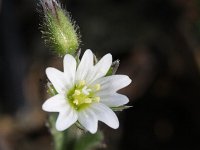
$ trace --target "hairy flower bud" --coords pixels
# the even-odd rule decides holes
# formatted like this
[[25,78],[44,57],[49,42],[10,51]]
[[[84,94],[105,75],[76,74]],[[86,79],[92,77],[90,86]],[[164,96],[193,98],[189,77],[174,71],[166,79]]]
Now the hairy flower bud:
[[55,51],[58,55],[63,56],[68,53],[70,54],[74,54],[78,48],[80,43],[79,36],[76,32],[77,32],[77,28],[71,20],[68,13],[61,7],[61,5],[58,1],[54,0],[41,0],[40,3],[43,9],[44,17],[43,22],[41,26],[41,31],[45,40],[45,43],[50,44],[50,45]]

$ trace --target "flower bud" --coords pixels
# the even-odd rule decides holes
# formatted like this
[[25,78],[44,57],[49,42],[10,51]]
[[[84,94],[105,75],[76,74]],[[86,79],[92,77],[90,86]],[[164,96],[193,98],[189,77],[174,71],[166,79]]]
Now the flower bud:
[[72,54],[74,54],[78,48],[80,43],[79,36],[76,32],[77,32],[77,28],[71,20],[68,13],[62,8],[60,3],[58,1],[54,0],[41,0],[41,5],[43,9],[44,17],[43,22],[41,26],[41,31],[45,40],[45,43],[50,45],[59,56],[63,56],[67,53]]

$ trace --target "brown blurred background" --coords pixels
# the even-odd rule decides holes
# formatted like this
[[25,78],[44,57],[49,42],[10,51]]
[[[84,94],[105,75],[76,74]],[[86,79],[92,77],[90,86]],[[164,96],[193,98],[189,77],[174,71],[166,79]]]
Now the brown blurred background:
[[[121,64],[118,73],[127,74],[132,78],[133,83],[121,92],[128,95],[130,103],[134,108],[118,113],[121,122],[119,130],[113,130],[101,124],[101,128],[105,131],[105,150],[180,150],[200,150],[200,33],[200,0],[83,0],[63,0],[64,5],[71,13],[80,28],[82,39],[81,49],[84,50],[90,48],[100,57],[106,53],[111,52],[115,59],[120,59]],[[34,0],[0,0],[0,78],[1,87],[0,100],[0,150],[36,150],[52,149],[51,137],[47,129],[44,124],[48,113],[41,111],[41,105],[46,98],[46,92],[45,85],[46,81],[45,70],[46,66],[53,66],[58,68],[62,68],[62,61],[55,57],[44,44],[38,29],[40,20],[39,15],[36,10],[38,1]]]

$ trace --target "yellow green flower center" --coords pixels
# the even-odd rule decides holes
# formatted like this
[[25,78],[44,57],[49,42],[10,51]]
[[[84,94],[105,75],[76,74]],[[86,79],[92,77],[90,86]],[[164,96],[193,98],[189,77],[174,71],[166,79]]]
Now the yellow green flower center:
[[98,102],[100,101],[100,97],[99,97],[95,95],[97,91],[99,91],[101,87],[100,88],[100,84],[95,84],[94,86],[90,86],[86,85],[86,84],[85,80],[82,80],[80,81],[76,84],[75,85],[67,94],[67,98],[69,101],[72,107],[73,106],[76,110],[80,110],[81,108],[89,106],[90,104],[94,102]]

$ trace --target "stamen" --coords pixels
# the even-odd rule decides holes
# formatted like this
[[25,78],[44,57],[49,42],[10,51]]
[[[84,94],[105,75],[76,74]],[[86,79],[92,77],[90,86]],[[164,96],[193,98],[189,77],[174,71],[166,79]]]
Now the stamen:
[[72,102],[77,105],[79,104],[77,103],[79,103],[77,99],[76,99]]
[[100,97],[94,97],[93,101],[98,102],[100,101]]
[[75,90],[74,95],[80,95],[81,94],[80,90]]
[[83,107],[88,106],[85,104],[89,104],[94,102],[98,102],[100,101],[100,97],[96,97],[95,94],[96,91],[100,90],[100,84],[96,84],[89,88],[85,82],[85,80],[81,80],[81,81],[77,83],[72,91],[68,94],[68,98],[72,103],[75,108],[76,110],[77,108],[77,110],[83,106]]
[[96,91],[99,91],[101,87],[100,84],[95,84],[95,86],[94,87]]

